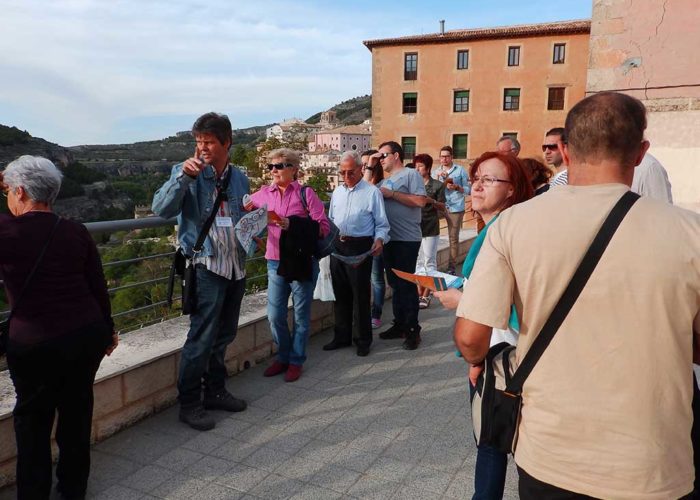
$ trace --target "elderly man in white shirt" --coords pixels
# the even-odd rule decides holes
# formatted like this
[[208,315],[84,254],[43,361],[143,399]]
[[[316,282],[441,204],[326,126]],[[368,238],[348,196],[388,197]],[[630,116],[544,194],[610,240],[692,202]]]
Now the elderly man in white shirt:
[[[340,230],[335,251],[331,258],[331,273],[335,297],[334,310],[335,316],[334,339],[322,348],[327,351],[352,346],[353,318],[357,318],[356,333],[357,356],[368,356],[372,340],[370,286],[372,267],[372,256],[380,254],[388,238],[389,224],[386,216],[382,194],[379,189],[362,178],[362,165],[360,156],[355,151],[347,151],[340,158],[339,177],[345,181],[334,190],[330,204],[329,217]],[[355,262],[351,257],[358,257],[359,262]]]

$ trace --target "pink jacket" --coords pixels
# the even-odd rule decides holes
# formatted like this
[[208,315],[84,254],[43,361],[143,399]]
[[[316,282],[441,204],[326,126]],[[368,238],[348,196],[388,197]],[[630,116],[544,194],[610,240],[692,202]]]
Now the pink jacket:
[[[251,196],[253,204],[257,209],[267,204],[267,209],[273,211],[278,215],[282,217],[297,216],[310,217],[319,223],[322,236],[328,235],[330,228],[329,223],[325,213],[323,203],[312,189],[304,186],[309,212],[305,210],[301,200],[301,186],[297,180],[288,185],[283,195],[275,184],[264,186]],[[280,260],[279,242],[282,229],[271,223],[268,227],[268,237],[265,258],[269,260]]]

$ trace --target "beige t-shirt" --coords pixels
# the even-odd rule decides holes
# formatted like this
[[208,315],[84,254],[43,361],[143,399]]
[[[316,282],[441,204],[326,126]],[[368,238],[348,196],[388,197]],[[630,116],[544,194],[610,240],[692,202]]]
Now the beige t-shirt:
[[[692,492],[694,475],[690,435],[692,422],[692,344],[693,326],[700,333],[700,215],[643,196],[633,207],[622,223],[573,308],[524,385],[522,420],[515,458],[518,465],[535,478],[555,486],[594,497],[628,499],[675,499]],[[620,184],[589,186],[558,186],[541,196],[503,212],[489,230],[456,315],[497,328],[506,328],[511,303],[515,303],[522,324],[516,353],[521,360],[548,317],[606,216],[628,188]]]

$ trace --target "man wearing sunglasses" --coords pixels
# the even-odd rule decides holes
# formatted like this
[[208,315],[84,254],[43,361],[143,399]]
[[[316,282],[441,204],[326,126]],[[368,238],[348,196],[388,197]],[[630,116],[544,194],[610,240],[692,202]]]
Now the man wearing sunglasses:
[[546,164],[555,169],[555,174],[550,181],[550,187],[568,184],[568,166],[564,161],[561,149],[564,144],[566,144],[565,129],[561,127],[556,127],[547,132],[542,148]]
[[403,149],[397,142],[389,141],[380,145],[379,152],[371,156],[370,161],[373,165],[378,161],[389,178],[382,181],[380,189],[384,198],[386,212],[390,227],[389,235],[390,241],[384,246],[384,256],[387,279],[393,290],[392,305],[394,318],[392,328],[379,334],[381,339],[405,338],[403,349],[416,350],[421,340],[418,319],[419,306],[417,288],[413,283],[399,278],[393,273],[392,268],[407,272],[414,273],[422,237],[421,224],[423,207],[427,201],[424,181],[415,169],[406,168],[403,163],[404,157]]

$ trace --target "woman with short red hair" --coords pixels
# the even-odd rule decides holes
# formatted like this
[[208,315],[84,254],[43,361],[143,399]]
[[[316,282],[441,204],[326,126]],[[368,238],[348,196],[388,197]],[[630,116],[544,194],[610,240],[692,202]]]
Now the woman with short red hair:
[[[464,262],[462,271],[466,287],[473,267],[489,228],[497,219],[501,212],[516,204],[529,200],[534,194],[530,174],[519,160],[511,155],[497,152],[488,152],[481,155],[469,169],[472,186],[472,210],[478,213],[484,220],[485,226],[479,233],[474,241]],[[507,455],[494,448],[486,446],[479,446],[477,452],[473,500],[502,498],[504,489],[507,466]],[[512,307],[508,330],[493,329],[491,337],[491,345],[503,342],[516,343],[519,326],[517,315]],[[462,291],[450,289],[444,292],[433,293],[447,309],[456,309],[462,296]],[[472,396],[476,390],[476,381],[483,368],[483,366],[470,366],[469,375],[470,392]]]

